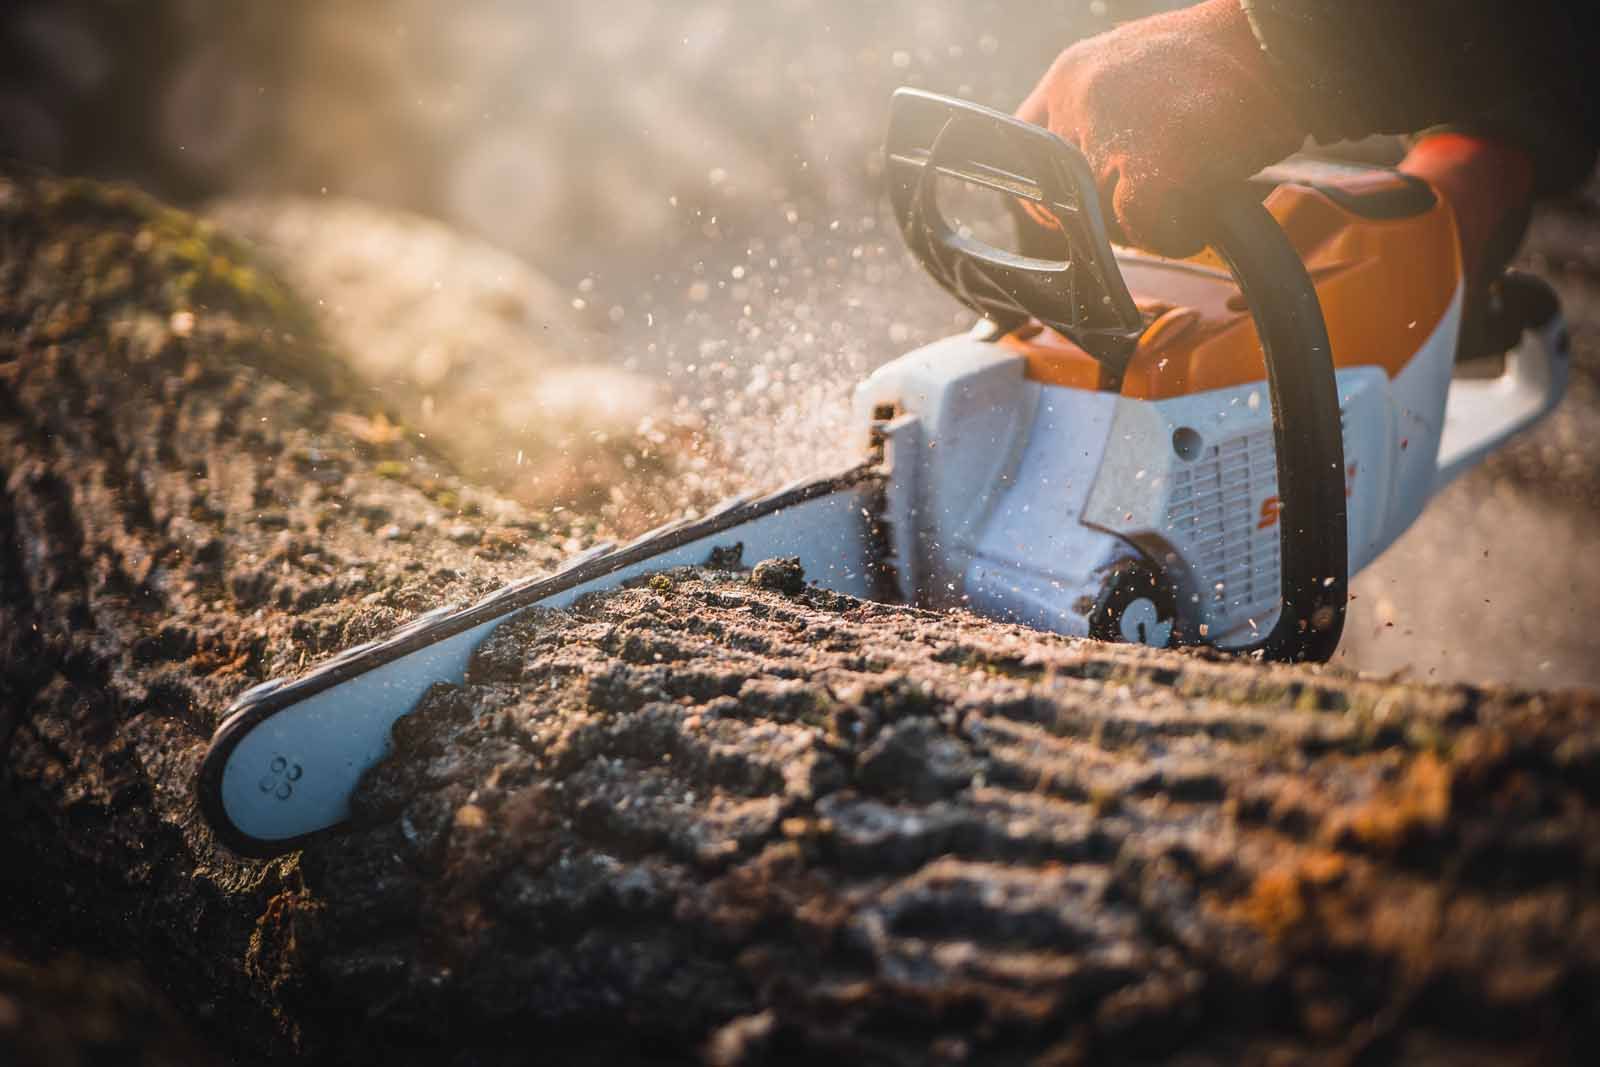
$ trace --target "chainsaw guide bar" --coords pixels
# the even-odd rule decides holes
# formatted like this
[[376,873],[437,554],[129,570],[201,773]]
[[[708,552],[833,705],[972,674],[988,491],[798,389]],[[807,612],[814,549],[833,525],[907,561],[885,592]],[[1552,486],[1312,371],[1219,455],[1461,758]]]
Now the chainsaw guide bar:
[[311,836],[347,818],[349,796],[360,774],[386,752],[393,722],[411,711],[431,686],[441,682],[462,683],[472,651],[498,625],[529,607],[566,608],[586,594],[616,588],[650,573],[678,566],[706,565],[723,552],[748,563],[775,556],[799,556],[808,575],[835,591],[867,598],[883,598],[893,578],[873,556],[885,542],[875,529],[883,488],[882,464],[875,460],[831,474],[795,482],[758,498],[732,497],[700,517],[670,522],[620,546],[602,544],[573,558],[552,573],[514,582],[474,602],[427,611],[384,639],[349,648],[297,679],[263,683],[237,696],[214,735],[197,779],[200,808],[228,848],[246,855],[269,856],[301,846]]

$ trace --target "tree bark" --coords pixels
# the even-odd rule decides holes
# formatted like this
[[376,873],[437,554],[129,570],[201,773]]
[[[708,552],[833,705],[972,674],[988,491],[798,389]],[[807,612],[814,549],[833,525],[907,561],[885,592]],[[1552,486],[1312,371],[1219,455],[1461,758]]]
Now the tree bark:
[[277,1052],[297,1029],[250,953],[260,922],[302,891],[298,863],[242,864],[213,844],[192,805],[190,783],[204,741],[232,695],[253,681],[288,672],[336,648],[377,636],[424,607],[481,592],[525,568],[555,560],[540,517],[459,482],[323,345],[300,302],[225,234],[130,190],[24,175],[0,179],[0,622],[0,734],[8,863],[0,864],[12,930],[35,941],[142,958],[181,1005],[204,1014],[238,1051]]
[[1382,1061],[1436,1063],[1575,1060],[1600,1037],[1600,700],[1593,695],[1441,687],[1074,641],[988,621],[766,587],[742,573],[682,570],[560,612],[535,611],[504,627],[478,652],[463,687],[437,687],[396,731],[394,753],[362,783],[353,831],[276,862],[245,862],[216,847],[194,809],[188,784],[216,716],[238,689],[389,629],[411,614],[550,564],[575,530],[468,486],[370,401],[288,292],[226,237],[128,191],[13,175],[0,189],[0,689],[6,933],[41,954],[65,947],[140,961],[202,1035],[244,1062],[294,1055],[330,1062],[812,1062],[824,1055],[868,1062]]

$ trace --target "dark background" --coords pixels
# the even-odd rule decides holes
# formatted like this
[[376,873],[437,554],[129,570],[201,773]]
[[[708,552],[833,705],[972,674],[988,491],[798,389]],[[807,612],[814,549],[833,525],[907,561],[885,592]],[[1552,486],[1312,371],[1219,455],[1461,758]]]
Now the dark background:
[[783,0],[755,5],[722,0],[675,3],[617,0],[598,5],[500,0],[283,0],[271,4],[190,0],[23,0],[12,5],[0,32],[0,141],[7,152],[65,171],[130,179],[167,198],[193,203],[224,192],[277,191],[356,196],[429,214],[489,237],[559,277],[578,278],[633,255],[659,259],[663,240],[714,213],[721,233],[746,232],[790,205],[810,217],[857,209],[872,183],[887,94],[900,83],[927,86],[1011,110],[1058,50],[1078,36],[1161,4],[1024,0],[942,3],[901,0]]

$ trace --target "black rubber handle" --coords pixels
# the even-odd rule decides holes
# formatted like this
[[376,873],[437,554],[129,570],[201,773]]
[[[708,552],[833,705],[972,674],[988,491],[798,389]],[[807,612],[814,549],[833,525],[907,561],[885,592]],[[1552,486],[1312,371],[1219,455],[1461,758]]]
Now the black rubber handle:
[[1209,206],[1211,247],[1227,264],[1248,303],[1264,353],[1271,398],[1279,492],[1281,614],[1272,631],[1255,644],[1229,651],[1258,652],[1272,659],[1327,661],[1338,647],[1344,624],[1348,581],[1348,524],[1341,413],[1329,339],[1317,292],[1304,264],[1279,225],[1250,188],[1242,187],[1215,198]]
[[[1145,324],[1114,261],[1087,162],[1048,131],[979,105],[917,90],[901,89],[894,95],[886,153],[890,197],[903,237],[931,276],[960,301],[1005,328],[1034,318],[1070,337],[1103,364],[1110,380],[1119,380]],[[1030,205],[1051,223],[1056,239],[1036,242],[1057,256],[1021,255],[989,245],[952,227],[938,203],[940,177],[989,189]]]
[[[1087,162],[1077,149],[1043,129],[969,102],[904,88],[895,93],[886,151],[892,203],[906,243],[947,291],[1006,328],[1032,317],[1063,333],[1101,362],[1103,387],[1117,388],[1143,328],[1107,239],[1102,209]],[[1227,264],[1248,302],[1264,354],[1272,406],[1280,505],[1280,617],[1269,635],[1251,645],[1229,651],[1256,652],[1277,660],[1327,660],[1336,649],[1343,629],[1348,581],[1348,534],[1341,415],[1327,331],[1313,282],[1285,234],[1249,187],[1243,185],[1207,203],[1210,245]],[[1041,210],[1059,226],[1062,258],[1054,260],[1005,252],[957,232],[942,216],[933,190],[939,175],[1002,191]]]

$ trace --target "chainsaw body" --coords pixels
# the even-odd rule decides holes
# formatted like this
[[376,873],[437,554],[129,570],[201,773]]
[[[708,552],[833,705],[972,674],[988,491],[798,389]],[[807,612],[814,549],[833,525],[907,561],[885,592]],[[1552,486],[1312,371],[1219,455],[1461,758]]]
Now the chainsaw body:
[[[1238,283],[1213,255],[1174,262],[1118,249],[1115,261],[1145,324],[1119,378],[1108,380],[1103,364],[1066,334],[1031,319],[1006,331],[989,322],[888,363],[857,388],[857,425],[889,443],[890,471],[885,520],[905,598],[930,607],[960,607],[1064,633],[1162,645],[1178,642],[1246,646],[1272,628],[1279,616],[1283,504],[1275,456],[1274,413],[1255,326]],[[1557,403],[1566,380],[1566,340],[1559,315],[1529,326],[1498,378],[1452,380],[1463,317],[1463,284],[1453,215],[1425,182],[1385,169],[1297,159],[1267,172],[1265,203],[1306,265],[1326,321],[1337,391],[1349,574],[1370,564],[1416,519],[1433,493]]]
[[[388,751],[391,728],[435,685],[463,682],[475,650],[501,622],[533,606],[560,609],[668,567],[794,555],[812,583],[864,599],[961,608],[1058,632],[1159,645],[1202,643],[1291,661],[1329,658],[1342,633],[1347,579],[1400,535],[1441,487],[1554,405],[1566,383],[1566,337],[1552,299],[1528,323],[1496,379],[1452,379],[1463,316],[1460,258],[1450,210],[1426,184],[1386,171],[1294,162],[1205,206],[1213,251],[1183,262],[1112,250],[1083,156],[1044,130],[965,102],[903,89],[895,98],[887,154],[890,199],[906,242],[938,282],[984,318],[976,330],[917,350],[877,370],[855,393],[861,462],[657,528],[622,546],[600,545],[553,572],[513,583],[474,603],[435,608],[383,639],[346,650],[298,678],[269,681],[240,695],[216,731],[197,778],[198,803],[221,840],[243,854],[278,854],[344,822],[359,778]],[[937,194],[945,181],[981,186],[1021,203],[1054,228],[1042,248],[1025,254],[1000,251],[949,223]]]

